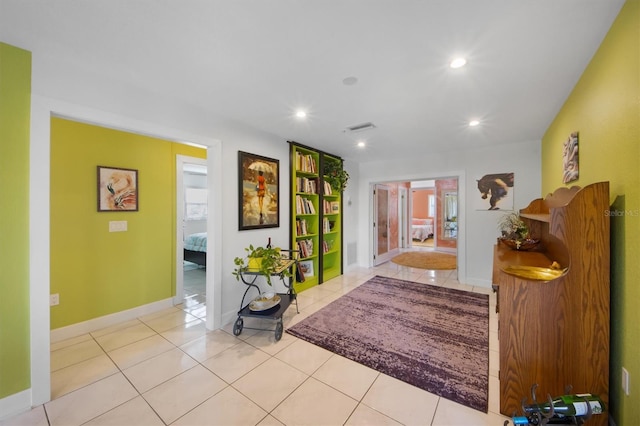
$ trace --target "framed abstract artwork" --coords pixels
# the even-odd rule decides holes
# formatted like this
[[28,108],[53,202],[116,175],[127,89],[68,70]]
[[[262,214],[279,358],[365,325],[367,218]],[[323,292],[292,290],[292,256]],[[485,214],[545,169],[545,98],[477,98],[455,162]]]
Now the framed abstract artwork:
[[476,180],[478,191],[481,193],[479,198],[474,199],[475,210],[513,210],[514,204],[513,192],[514,188],[515,176],[514,172],[506,172],[504,173],[493,173],[487,174]]
[[244,230],[279,227],[279,160],[239,151],[238,162],[239,230]]
[[98,212],[109,212],[138,211],[139,206],[138,199],[138,171],[133,169],[128,169],[112,167],[97,166],[97,174]]
[[579,173],[578,132],[572,132],[563,145],[563,183],[566,184],[578,180],[579,176]]

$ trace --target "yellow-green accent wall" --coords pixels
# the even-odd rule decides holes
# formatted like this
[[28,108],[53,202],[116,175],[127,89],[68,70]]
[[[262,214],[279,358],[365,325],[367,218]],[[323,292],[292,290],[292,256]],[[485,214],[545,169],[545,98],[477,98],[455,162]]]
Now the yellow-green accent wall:
[[[155,138],[58,118],[51,119],[51,293],[59,293],[60,304],[51,308],[51,328],[55,329],[169,298],[175,295],[176,205],[176,154],[206,158],[206,150]],[[138,192],[139,210],[135,212],[97,212],[97,165],[138,170]],[[127,221],[127,232],[109,232],[109,221]]]
[[29,142],[31,82],[31,53],[0,42],[0,293],[0,399],[30,388],[30,371],[29,246]]
[[[640,425],[640,309],[638,305],[640,297],[640,150],[640,0],[627,0],[600,47],[542,140],[542,185],[543,195],[562,185],[562,153],[563,143],[572,131],[579,131],[579,155],[580,179],[568,185],[582,186],[599,181],[609,181],[612,207],[609,213],[611,220],[611,328],[610,410],[617,426]],[[631,390],[629,397],[624,394],[621,387],[621,370],[623,366],[630,372]]]

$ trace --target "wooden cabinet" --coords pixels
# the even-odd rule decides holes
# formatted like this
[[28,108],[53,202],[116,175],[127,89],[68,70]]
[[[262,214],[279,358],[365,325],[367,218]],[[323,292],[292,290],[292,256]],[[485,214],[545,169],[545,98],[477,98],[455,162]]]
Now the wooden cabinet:
[[341,158],[290,141],[291,164],[291,248],[300,250],[300,264],[306,273],[303,282],[294,277],[294,287],[297,292],[310,288],[342,274],[342,194],[327,182],[322,172],[326,162],[338,163],[342,167]]
[[[609,182],[600,182],[583,187],[561,188],[544,198],[533,201],[519,213],[529,227],[533,236],[541,239],[541,245],[536,251],[526,252],[514,251],[499,243],[494,247],[493,277],[494,287],[498,292],[500,366],[500,413],[509,416],[521,411],[522,398],[530,399],[530,387],[538,383],[537,397],[544,400],[547,394],[554,396],[566,393],[566,386],[572,386],[572,393],[591,393],[599,395],[607,405],[609,380],[610,260]],[[554,261],[567,270],[565,274],[548,282],[527,279],[505,273],[502,268],[512,265],[549,267]],[[607,424],[607,415],[593,417],[589,424]]]

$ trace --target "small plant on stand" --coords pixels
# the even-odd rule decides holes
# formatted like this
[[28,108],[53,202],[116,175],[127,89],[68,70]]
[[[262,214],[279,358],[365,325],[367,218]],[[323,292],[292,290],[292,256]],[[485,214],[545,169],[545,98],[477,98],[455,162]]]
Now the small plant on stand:
[[[247,253],[245,257],[236,257],[234,260],[235,268],[232,273],[239,282],[242,274],[247,272],[258,273],[264,276],[267,284],[271,286],[271,278],[274,273],[280,266],[283,258],[282,257],[280,248],[263,247],[251,245],[244,249]],[[278,273],[285,277],[291,276],[291,272],[286,269]]]

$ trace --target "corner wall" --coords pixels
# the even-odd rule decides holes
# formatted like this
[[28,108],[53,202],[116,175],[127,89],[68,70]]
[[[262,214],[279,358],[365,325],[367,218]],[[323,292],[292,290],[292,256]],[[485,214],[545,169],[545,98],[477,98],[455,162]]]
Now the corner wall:
[[[0,183],[0,278],[0,345],[0,401],[5,397],[27,390],[31,387],[30,365],[29,254],[29,135],[31,80],[31,53],[0,42]],[[0,407],[0,418],[4,410]]]
[[[579,131],[579,156],[580,178],[569,185],[583,186],[598,181],[609,181],[612,209],[602,213],[611,215],[611,296],[610,413],[618,426],[640,424],[640,356],[640,311],[637,306],[640,299],[640,239],[640,172],[638,166],[640,152],[640,0],[627,0],[600,47],[546,133],[542,143],[542,185],[543,195],[562,185],[562,147],[571,132]],[[621,369],[624,365],[631,377],[631,392],[628,397],[621,390]]]

